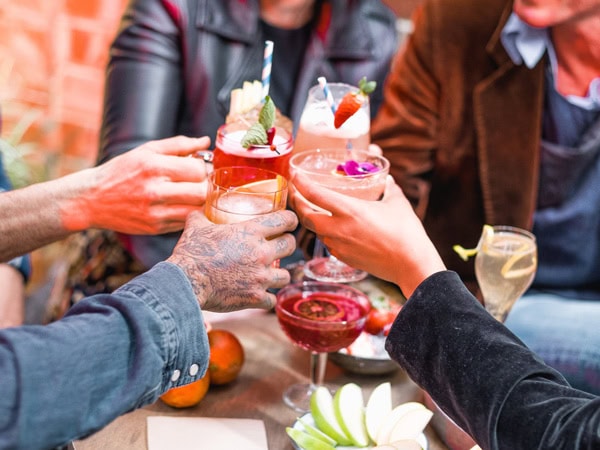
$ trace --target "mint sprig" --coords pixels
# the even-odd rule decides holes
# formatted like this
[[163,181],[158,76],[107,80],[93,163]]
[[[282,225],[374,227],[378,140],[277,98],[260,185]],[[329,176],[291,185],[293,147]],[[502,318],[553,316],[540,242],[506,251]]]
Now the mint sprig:
[[245,149],[255,145],[269,145],[267,131],[273,127],[275,122],[275,114],[276,116],[275,106],[270,96],[266,96],[265,101],[259,113],[258,119],[258,123],[253,124],[248,130],[242,139],[241,144]]

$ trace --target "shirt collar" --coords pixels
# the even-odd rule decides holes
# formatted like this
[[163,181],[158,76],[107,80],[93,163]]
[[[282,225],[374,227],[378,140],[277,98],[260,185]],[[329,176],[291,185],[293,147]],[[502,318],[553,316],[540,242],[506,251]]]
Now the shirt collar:
[[514,13],[512,13],[502,31],[501,36],[502,43],[512,61],[518,65],[525,64],[529,69],[533,68],[541,59],[551,43],[549,39],[547,28],[534,28],[525,23]]
[[[514,13],[512,13],[505,25],[501,33],[501,41],[506,51],[514,64],[519,65],[524,64],[530,69],[536,66],[547,51],[548,53],[552,74],[553,80],[556,80],[557,70],[557,60],[553,45],[547,28],[536,28],[529,25],[524,22]],[[600,76],[590,82],[587,95],[583,97],[571,95],[565,96],[566,101],[574,105],[586,109],[600,109]]]

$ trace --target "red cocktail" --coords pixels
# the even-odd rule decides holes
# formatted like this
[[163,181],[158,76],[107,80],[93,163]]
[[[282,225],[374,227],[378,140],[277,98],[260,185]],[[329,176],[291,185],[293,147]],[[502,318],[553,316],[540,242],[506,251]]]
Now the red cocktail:
[[289,162],[293,146],[293,139],[291,133],[283,128],[276,126],[272,145],[254,145],[244,149],[241,142],[249,127],[243,122],[234,122],[221,126],[217,132],[216,140],[212,160],[215,168],[235,166],[251,166],[276,172],[287,178],[289,177]]
[[310,397],[315,388],[322,384],[327,356],[327,352],[333,352],[349,346],[360,334],[364,328],[367,316],[371,307],[368,297],[360,291],[344,284],[310,281],[287,285],[277,293],[277,303],[275,309],[281,328],[296,345],[311,352],[311,380],[309,384],[299,384],[291,386],[284,394],[285,403],[299,411],[308,411]]

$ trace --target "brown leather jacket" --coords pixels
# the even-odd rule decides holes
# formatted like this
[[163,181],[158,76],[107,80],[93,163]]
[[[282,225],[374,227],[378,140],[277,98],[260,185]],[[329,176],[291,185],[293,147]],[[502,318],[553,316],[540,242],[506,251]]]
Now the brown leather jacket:
[[513,64],[500,41],[500,33],[512,10],[512,0],[426,0],[414,14],[415,30],[402,53],[398,54],[384,89],[384,102],[372,127],[373,141],[380,145],[392,164],[392,174],[413,203],[427,230],[449,269],[457,271],[467,283],[474,279],[473,261],[463,262],[451,249],[455,243],[471,248],[476,245],[484,223],[510,225],[531,229],[536,200],[538,183],[540,132],[543,103],[543,60],[532,70]]

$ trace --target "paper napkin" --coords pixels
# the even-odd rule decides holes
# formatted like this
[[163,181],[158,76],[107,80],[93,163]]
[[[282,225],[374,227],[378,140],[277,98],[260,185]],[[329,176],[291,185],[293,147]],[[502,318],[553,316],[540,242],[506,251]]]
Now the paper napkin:
[[228,418],[176,417],[154,416],[147,417],[148,450],[199,450],[203,449],[220,450],[242,449],[247,450],[268,450],[265,426],[263,420]]

